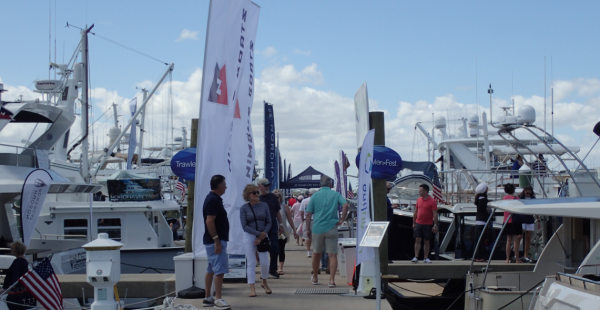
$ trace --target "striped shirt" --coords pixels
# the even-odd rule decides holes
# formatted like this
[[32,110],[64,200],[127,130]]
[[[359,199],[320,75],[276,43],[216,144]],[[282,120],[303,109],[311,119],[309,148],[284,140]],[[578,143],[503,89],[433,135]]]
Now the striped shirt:
[[[247,233],[254,235],[258,237],[262,232],[268,233],[273,224],[271,218],[269,208],[267,204],[263,202],[258,203],[258,204],[251,206],[247,203],[243,205],[240,209],[240,217],[243,230]],[[252,211],[256,214],[256,219],[255,216]]]

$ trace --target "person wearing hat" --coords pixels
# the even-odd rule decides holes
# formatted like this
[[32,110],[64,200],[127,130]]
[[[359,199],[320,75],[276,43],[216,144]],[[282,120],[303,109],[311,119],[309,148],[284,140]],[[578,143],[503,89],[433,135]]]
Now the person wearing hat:
[[[490,214],[487,207],[488,201],[487,193],[488,189],[488,185],[485,182],[478,185],[475,190],[476,195],[474,203],[477,207],[476,220],[476,236],[475,243],[479,240],[484,231],[485,226]],[[476,262],[486,262],[486,257],[484,247],[484,242],[480,242],[479,247],[475,251],[474,257]]]
[[266,203],[269,207],[272,223],[279,223],[276,225],[272,225],[267,235],[270,242],[269,257],[270,255],[269,274],[272,278],[278,279],[281,276],[277,273],[279,252],[278,239],[278,235],[283,232],[283,220],[279,211],[281,210],[280,204],[278,198],[275,194],[270,192],[270,181],[265,178],[259,178],[257,182],[260,193],[259,197],[260,201]]

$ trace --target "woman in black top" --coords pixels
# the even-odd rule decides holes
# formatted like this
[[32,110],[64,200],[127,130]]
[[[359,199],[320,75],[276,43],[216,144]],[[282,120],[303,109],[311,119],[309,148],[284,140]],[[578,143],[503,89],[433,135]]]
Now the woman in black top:
[[[3,289],[8,289],[20,279],[24,275],[28,272],[28,263],[24,256],[26,251],[26,247],[21,241],[15,241],[10,246],[12,255],[17,256],[7,271],[3,286]],[[7,305],[10,310],[23,310],[35,307],[36,301],[26,289],[18,282],[8,293],[7,300]],[[18,304],[24,305],[22,306],[16,304]]]
[[[270,210],[267,204],[259,200],[259,190],[257,186],[253,184],[247,184],[243,191],[243,199],[249,203],[244,204],[240,209],[240,216],[242,227],[245,233],[243,241],[247,262],[247,282],[250,286],[250,292],[249,297],[256,297],[255,282],[256,257],[257,247],[264,238],[268,238],[267,235],[273,224],[271,220]],[[267,283],[269,268],[269,251],[264,252],[258,252],[261,270],[262,287],[268,295],[272,293]],[[277,242],[277,240],[270,240],[270,242]]]
[[[487,207],[488,199],[487,195],[488,187],[487,183],[480,183],[477,187],[475,191],[476,195],[474,203],[477,207],[476,218],[476,239],[474,240],[475,245],[479,239],[484,231],[485,225],[490,215],[488,212]],[[478,248],[475,251],[475,258],[474,256],[476,262],[484,262],[486,261],[484,240],[483,239]]]

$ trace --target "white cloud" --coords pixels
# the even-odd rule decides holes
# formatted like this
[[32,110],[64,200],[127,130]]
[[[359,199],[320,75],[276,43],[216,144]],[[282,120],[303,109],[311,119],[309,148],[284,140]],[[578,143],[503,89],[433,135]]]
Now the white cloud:
[[282,67],[274,66],[268,67],[263,70],[261,74],[261,79],[275,83],[288,85],[289,84],[322,84],[324,80],[323,74],[317,70],[317,65],[314,63],[304,68],[302,71],[297,71],[294,66],[289,64]]
[[[263,115],[263,100],[274,105],[276,131],[280,133],[281,156],[291,163],[294,175],[310,166],[331,176],[334,174],[333,162],[338,159],[340,149],[346,151],[353,164],[356,153],[356,145],[353,98],[343,96],[333,91],[324,91],[305,86],[323,83],[324,77],[314,63],[299,71],[291,65],[267,67],[256,80],[252,121],[255,140],[256,158],[262,165],[264,160]],[[459,102],[453,94],[446,94],[429,101],[399,102],[393,107],[385,109],[386,144],[395,150],[406,160],[427,160],[426,144],[420,133],[415,137],[414,125],[421,120],[426,128],[431,128],[432,112],[437,116],[445,116],[449,121],[448,131],[452,132],[461,125],[454,120],[485,111],[489,114],[488,106],[479,106]],[[147,133],[144,139],[146,146],[164,146],[171,131],[167,126],[169,103],[173,103],[175,136],[181,136],[181,128],[186,127],[190,138],[191,118],[198,118],[202,69],[196,69],[186,81],[172,81],[170,98],[168,84],[161,86],[148,104],[146,123]],[[591,131],[600,113],[600,96],[593,97],[594,82],[558,81],[555,85],[563,85],[564,92],[579,93],[591,95],[576,101],[555,100],[555,133],[564,143],[581,146],[580,157],[585,155],[597,137]],[[130,115],[126,104],[131,99],[114,91],[98,88],[91,90],[95,107],[94,120],[109,109],[113,101],[119,106],[118,113],[122,126]],[[34,125],[12,124],[0,133],[0,142],[21,145],[20,140],[27,139]],[[96,150],[105,147],[108,142],[106,135],[108,128],[113,125],[112,111],[108,111],[94,127]],[[517,109],[524,104],[532,105],[537,111],[537,125],[543,126],[543,96],[514,96]],[[21,86],[4,85],[10,91],[3,94],[3,100],[12,100],[22,93],[25,99],[38,98],[36,94]],[[508,105],[509,99],[496,97],[494,101],[494,117],[499,114],[499,107]],[[588,159],[589,164],[593,160],[600,165],[600,148],[596,147]],[[78,119],[72,129],[72,142],[80,133]],[[151,81],[139,81],[137,85],[151,88]],[[381,108],[376,100],[370,99],[372,110]],[[356,173],[352,167],[350,173]]]
[[309,56],[311,55],[311,51],[304,51],[297,49],[293,52],[296,54],[301,54],[305,56]]
[[265,56],[266,57],[271,57],[276,55],[277,54],[277,50],[275,48],[271,47],[268,47],[263,50],[264,51],[259,51],[258,54],[261,54]]
[[180,42],[186,40],[197,40],[198,31],[192,31],[188,29],[184,29],[176,40],[178,42]]

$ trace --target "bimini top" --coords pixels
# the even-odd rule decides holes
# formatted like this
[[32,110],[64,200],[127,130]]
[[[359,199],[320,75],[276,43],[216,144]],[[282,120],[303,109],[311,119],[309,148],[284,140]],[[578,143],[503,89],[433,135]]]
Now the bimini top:
[[529,199],[504,200],[492,201],[487,205],[512,213],[534,215],[542,215],[564,217],[571,217],[595,219],[600,219],[600,197],[568,197],[564,198]]

